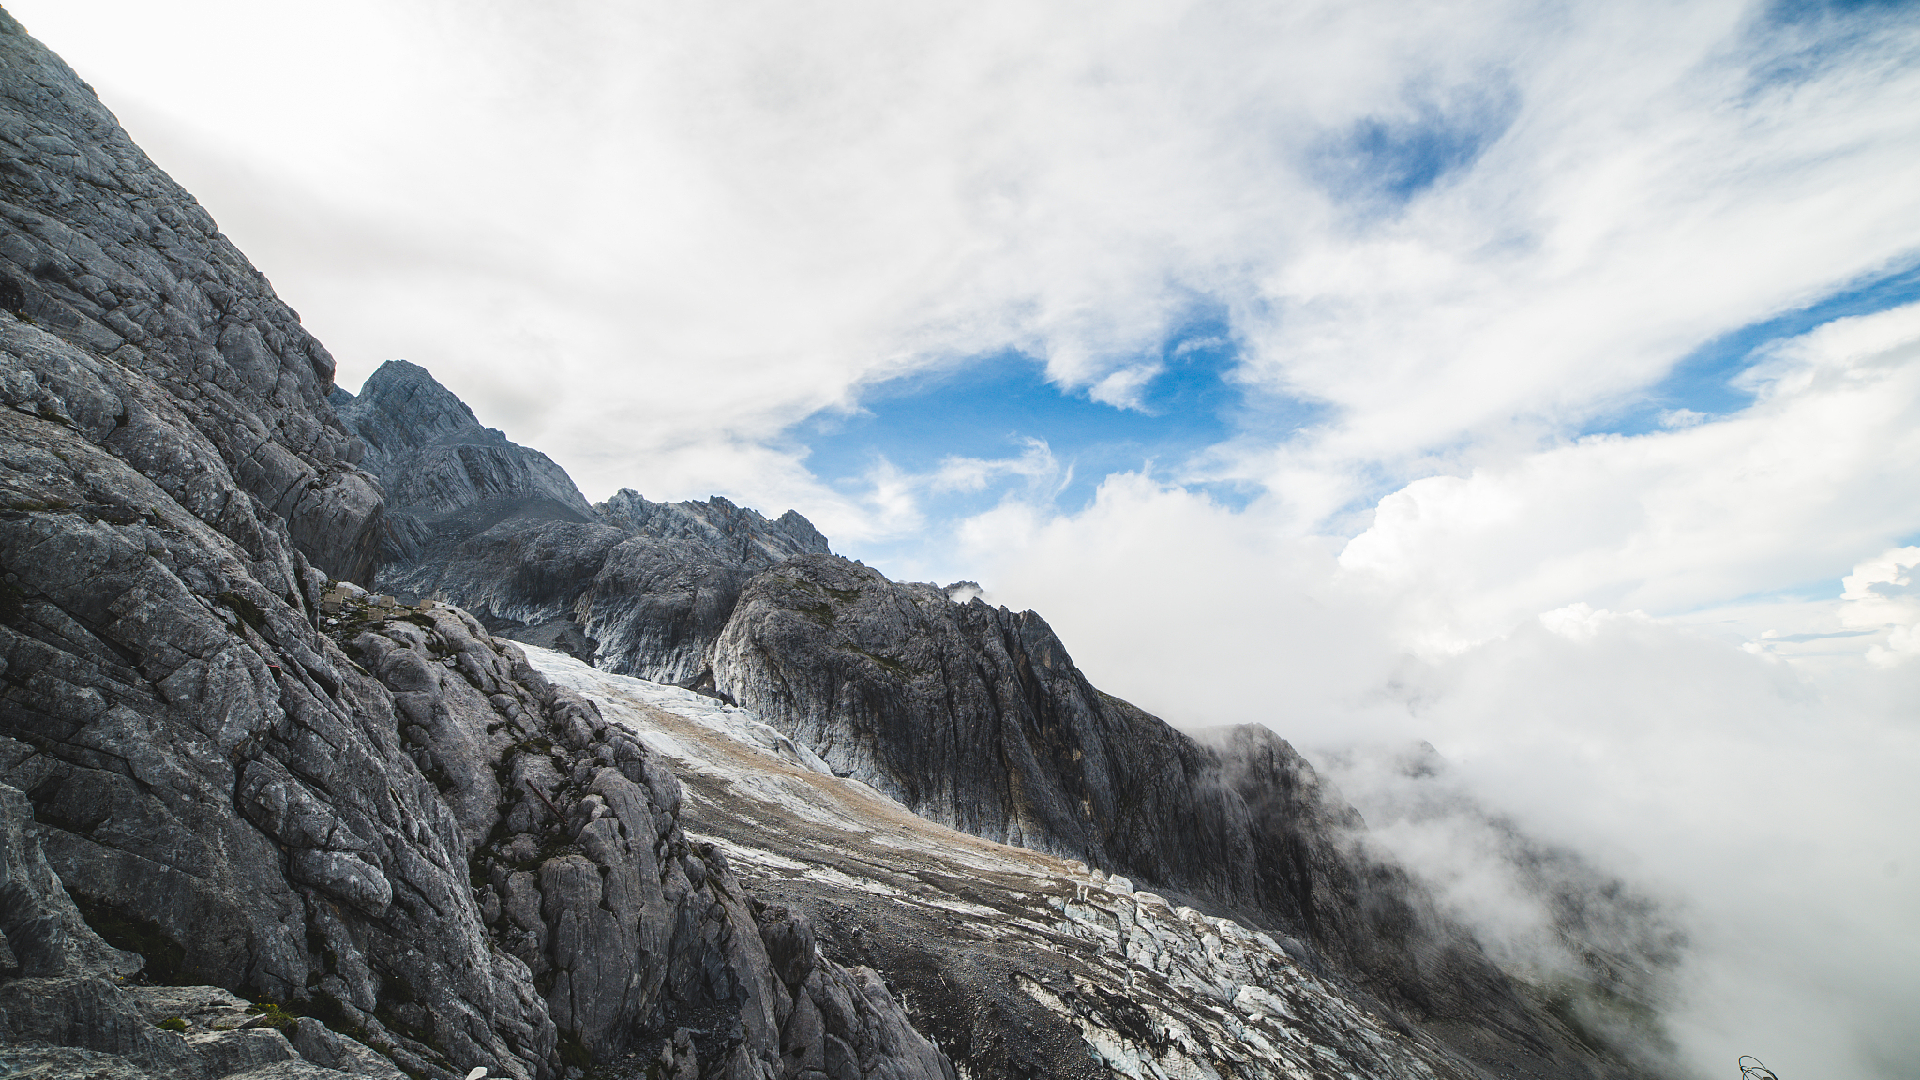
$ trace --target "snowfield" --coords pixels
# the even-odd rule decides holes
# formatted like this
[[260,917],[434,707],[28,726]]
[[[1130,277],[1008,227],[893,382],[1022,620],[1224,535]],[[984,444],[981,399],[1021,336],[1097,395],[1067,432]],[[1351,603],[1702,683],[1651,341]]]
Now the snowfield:
[[1136,1080],[1350,1077],[1354,1080],[1437,1080],[1474,1075],[1472,1068],[1434,1041],[1392,1023],[1302,963],[1302,946],[1168,900],[1077,861],[986,841],[922,819],[863,783],[835,776],[818,756],[744,710],[687,690],[598,670],[562,653],[522,645],[533,665],[554,682],[595,701],[608,721],[622,724],[674,764],[686,790],[682,818],[690,837],[717,845],[757,896],[806,911],[819,928],[823,947],[845,963],[873,964],[905,999],[917,1025],[940,1041],[964,1036],[955,1017],[988,1004],[1017,1012],[1039,1009],[1077,1032],[1090,1065]]

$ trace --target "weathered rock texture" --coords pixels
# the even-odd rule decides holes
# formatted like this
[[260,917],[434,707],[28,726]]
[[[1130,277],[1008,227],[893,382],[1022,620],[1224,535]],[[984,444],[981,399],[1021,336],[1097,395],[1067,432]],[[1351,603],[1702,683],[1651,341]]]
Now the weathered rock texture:
[[805,518],[791,510],[774,521],[717,497],[704,502],[652,503],[628,489],[590,508],[565,473],[539,452],[507,442],[500,432],[482,427],[467,407],[418,366],[392,360],[371,375],[358,397],[335,392],[342,417],[370,446],[366,459],[387,489],[391,538],[377,585],[406,598],[444,593],[478,615],[495,633],[577,654],[611,670],[666,682],[711,688],[710,651],[746,583],[754,574],[796,554],[828,554],[828,542]]
[[[74,74],[0,13],[0,629],[0,782],[24,792],[44,866],[25,854],[25,823],[12,826],[0,922],[13,956],[4,1023],[46,1051],[32,1068],[92,1067],[100,1053],[163,1076],[300,1075],[359,1066],[358,1044],[417,1076],[453,1076],[480,1064],[497,1076],[540,1077],[634,1053],[677,1076],[788,1077],[806,1074],[792,1040],[831,1037],[857,1052],[863,1076],[942,1077],[951,1071],[873,976],[806,961],[793,919],[770,912],[764,924],[719,855],[689,843],[678,828],[679,783],[635,742],[606,727],[591,704],[554,688],[462,611],[406,611],[327,599],[328,576],[368,578],[382,521],[379,487],[350,464],[366,453],[326,405],[332,362],[189,197],[144,158]],[[101,937],[139,956],[140,980],[203,985],[278,1003],[300,1056],[233,1042],[185,1057],[135,1024],[101,1047],[86,1032],[129,1016],[106,974],[132,962],[79,932],[71,912],[47,899],[64,891]],[[558,470],[420,439],[383,442],[375,461],[415,454],[417,524],[450,507],[572,490]],[[180,1006],[186,1042],[217,1027],[225,997]],[[860,1000],[815,1027],[788,1023],[809,1007],[825,1016],[852,986]],[[33,980],[77,978],[56,996]]]
[[[1042,617],[968,599],[976,590],[893,582],[871,568],[831,555],[824,540],[795,514],[773,522],[723,502],[661,506],[624,490],[583,522],[557,521],[536,512],[479,515],[465,537],[450,536],[428,554],[382,568],[380,583],[403,593],[441,591],[521,639],[572,653],[606,670],[687,686],[745,706],[843,775],[866,782],[921,816],[982,837],[1077,859],[1304,943],[1314,964],[1351,979],[1389,1007],[1493,1061],[1510,1052],[1549,1058],[1565,1048],[1565,1034],[1492,963],[1469,934],[1440,914],[1423,887],[1369,852],[1359,815],[1323,788],[1310,766],[1283,740],[1257,725],[1191,736],[1090,685]],[[362,430],[406,429],[414,401],[447,393],[414,389],[424,372],[388,367],[346,414]],[[467,416],[463,408],[439,406],[433,416]]]
[[343,1078],[347,1075],[399,1080],[405,1075],[386,1058],[314,1021],[254,1006],[217,987],[128,986],[124,978],[142,968],[142,957],[112,948],[89,927],[44,858],[25,794],[0,784],[0,941],[6,948],[0,955],[0,1065],[11,1075],[85,1075],[104,1078],[170,1077],[191,1080],[264,1075],[257,1070],[277,1069],[276,1075]]
[[420,368],[403,361],[389,361],[363,387],[363,400],[337,388],[329,396],[339,415],[367,445],[362,464],[381,478],[385,489],[388,531],[381,555],[384,564],[417,560],[425,550],[482,530],[506,517],[577,522],[591,521],[594,513],[565,472],[543,454],[508,442],[500,431],[481,427],[468,407]]
[[[869,1075],[950,1078],[946,1060],[905,1022],[904,1014],[875,978],[816,960],[810,930],[781,911],[762,909],[746,896],[717,849],[689,842],[679,828],[680,782],[632,736],[605,723],[591,702],[552,687],[512,645],[493,641],[465,612],[446,607],[358,626],[351,603],[335,630],[391,694],[401,740],[417,769],[440,793],[456,824],[485,940],[524,965],[559,1034],[563,1061],[615,1061],[636,1050],[706,1065],[697,1076],[789,1077],[793,1038],[811,1038],[788,1022],[851,982],[872,999],[864,1010],[839,1012],[824,1030],[874,1063]],[[387,1026],[433,1031],[440,1011],[425,1000],[427,980],[413,1002],[395,1004]],[[686,1045],[676,1050],[669,1034],[683,1032]]]
[[[372,572],[379,519],[380,497],[369,477],[354,467],[359,445],[321,404],[333,380],[334,361],[197,204],[136,148],[87,86],[0,11],[0,306],[92,355],[139,372],[214,453],[232,486],[284,521],[295,546],[319,568],[339,577],[365,581]],[[61,401],[27,382],[9,382],[7,404],[90,425],[107,424],[121,444],[148,443],[149,405],[104,397],[71,403],[71,408],[106,407],[105,414],[70,415]],[[139,465],[211,522],[221,518],[204,500],[220,494],[206,464],[189,456],[146,460]],[[243,531],[244,505],[230,515],[230,527]]]

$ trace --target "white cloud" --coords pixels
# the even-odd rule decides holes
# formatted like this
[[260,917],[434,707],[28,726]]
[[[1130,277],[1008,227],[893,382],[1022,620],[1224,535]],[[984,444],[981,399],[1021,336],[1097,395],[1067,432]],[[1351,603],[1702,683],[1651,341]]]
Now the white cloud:
[[1018,457],[993,459],[953,456],[943,458],[934,472],[922,482],[932,492],[980,492],[1002,477],[1018,477],[1026,480],[1028,495],[1040,501],[1048,501],[1071,476],[1071,467],[1061,465],[1045,441],[1033,438],[1022,439],[1023,449]]
[[1145,411],[1144,393],[1149,383],[1165,369],[1160,363],[1125,367],[1106,375],[1088,389],[1088,394],[1093,400],[1119,408]]
[[1393,734],[1410,736],[1415,728],[1392,717],[1399,703],[1380,697],[1400,661],[1384,635],[1384,604],[1340,587],[1332,580],[1334,546],[1324,540],[1286,536],[1255,510],[1239,514],[1207,497],[1136,474],[1115,474],[1103,482],[1091,507],[1068,517],[1031,502],[1009,501],[963,522],[958,539],[996,602],[1044,614],[1097,685],[1184,726],[1266,721],[1287,734],[1324,736],[1381,723]]
[[1647,435],[1591,437],[1454,476],[1424,478],[1380,500],[1372,526],[1345,546],[1340,564],[1356,582],[1391,592],[1403,607],[1410,643],[1442,651],[1499,634],[1531,613],[1579,602],[1674,616],[1790,585],[1837,580],[1856,560],[1920,526],[1920,304],[1842,322],[1776,349],[1759,403],[1727,419]]
[[[1919,761],[1920,664],[1907,663],[1920,619],[1913,583],[1920,549],[1888,544],[1915,531],[1920,503],[1920,306],[1839,322],[1772,348],[1749,409],[1681,429],[1584,439],[1519,454],[1464,475],[1423,478],[1381,500],[1372,527],[1348,543],[1302,538],[1277,498],[1237,512],[1139,476],[1109,477],[1093,507],[1072,516],[1009,507],[971,520],[964,532],[999,600],[1044,611],[1098,685],[1181,723],[1264,722],[1332,764],[1362,748],[1431,740],[1452,763],[1459,788],[1545,842],[1572,848],[1658,902],[1657,915],[1689,937],[1664,999],[1668,1028],[1688,1065],[1707,1076],[1740,1053],[1757,1052],[1785,1074],[1891,1079],[1920,1048],[1910,1029],[1920,942],[1904,913],[1920,904],[1910,836],[1919,825],[1909,792]],[[1548,911],[1504,860],[1484,820],[1454,813],[1407,817],[1405,783],[1334,763],[1332,772],[1377,825],[1376,839],[1421,873],[1506,961],[1547,978],[1572,962],[1549,928]],[[1805,597],[1748,596],[1807,581]]]
[[1920,623],[1891,628],[1884,644],[1870,647],[1867,653],[1867,659],[1876,666],[1889,667],[1920,657]]
[[[1881,268],[1920,249],[1920,166],[1909,152],[1920,118],[1911,20],[1857,13],[1845,64],[1802,62],[1792,78],[1765,78],[1809,47],[1807,25],[1782,31],[1744,3],[1547,8],[1506,0],[1432,5],[1305,3],[1273,8],[1225,3],[631,6],[349,0],[315,12],[227,0],[157,6],[125,0],[27,0],[9,7],[72,59],[288,293],[338,355],[348,385],[396,354],[423,364],[571,468],[595,496],[627,484],[667,498],[708,493],[830,502],[816,487],[740,490],[719,442],[799,455],[786,433],[817,410],[850,408],[871,381],[1013,346],[1044,360],[1053,379],[1121,407],[1135,407],[1167,331],[1202,307],[1228,312],[1253,385],[1327,403],[1332,425],[1278,449],[1254,443],[1231,473],[1265,482],[1309,519],[1341,509],[1380,481],[1494,459],[1633,393],[1697,342]],[[1396,131],[1466,140],[1450,171],[1402,206],[1325,187],[1327,153],[1370,125]],[[1355,178],[1416,173],[1421,162],[1361,157]]]
[[1890,550],[1855,567],[1853,572],[1842,579],[1842,599],[1849,602],[1844,620],[1853,625],[1869,625],[1908,621],[1920,612],[1920,590],[1914,587],[1914,567],[1920,567],[1920,547],[1903,547]]
[[[1919,688],[1909,675],[1867,673],[1809,679],[1790,668],[1652,619],[1615,617],[1581,619],[1578,634],[1556,633],[1537,623],[1425,669],[1423,718],[1426,735],[1454,762],[1464,787],[1543,838],[1582,850],[1659,898],[1690,937],[1670,1013],[1676,1038],[1699,1073],[1710,1076],[1740,1053],[1757,1053],[1784,1075],[1893,1077],[1915,1048],[1908,1019],[1920,1005],[1910,973],[1920,960],[1920,937],[1904,915],[1920,903],[1920,884],[1912,866],[1910,776],[1920,765],[1920,742],[1907,714]],[[1515,916],[1466,904],[1461,909],[1494,936]],[[1418,846],[1398,847],[1420,865]],[[1443,846],[1427,862],[1450,857]]]
[[1540,624],[1550,632],[1573,641],[1592,641],[1609,623],[1625,618],[1646,621],[1648,616],[1640,612],[1633,612],[1622,615],[1603,609],[1595,609],[1584,603],[1576,603],[1565,607],[1542,613],[1537,617]]
[[[662,499],[722,493],[770,512],[799,507],[846,551],[927,527],[951,495],[1007,490],[926,561],[1047,615],[1098,684],[1182,723],[1261,721],[1309,745],[1432,738],[1489,800],[1688,901],[1701,934],[1681,1041],[1707,1072],[1754,1051],[1789,1076],[1892,1077],[1913,1058],[1913,769],[1920,619],[1903,606],[1920,498],[1920,306],[1839,322],[1773,348],[1746,378],[1755,406],[1717,419],[1696,401],[1663,402],[1662,431],[1569,440],[1588,421],[1629,405],[1700,344],[1913,262],[1920,240],[1920,26],[1895,4],[1778,24],[1756,3],[1307,2],[607,5],[345,0],[320,9],[237,1],[12,0],[7,8],[63,53],[269,275],[338,357],[348,386],[394,355],[422,363],[512,437],[552,453],[596,498],[625,485]],[[1136,408],[1170,329],[1225,311],[1254,423],[1205,459],[1204,479],[1241,480],[1255,496],[1244,511],[1134,473],[1109,476],[1084,512],[1054,507],[1067,471],[1038,443],[1004,459],[949,458],[922,475],[877,458],[852,479],[810,473],[801,420],[856,409],[867,388],[1013,347],[1039,360],[1058,385]],[[1483,873],[1462,894],[1521,929],[1531,914]],[[1277,396],[1318,406],[1305,430],[1268,431],[1260,408]],[[1407,857],[1439,863],[1468,841],[1406,832]]]
[[[1920,904],[1910,778],[1920,767],[1920,735],[1910,719],[1920,664],[1885,671],[1854,664],[1800,668],[1668,619],[1575,603],[1520,618],[1484,639],[1420,657],[1407,653],[1406,607],[1342,569],[1333,543],[1286,539],[1259,505],[1243,514],[1139,476],[1110,477],[1085,513],[1051,517],[1028,505],[1002,507],[967,522],[995,601],[1043,611],[1097,685],[1185,725],[1264,722],[1328,763],[1330,752],[1430,740],[1452,764],[1458,788],[1544,842],[1573,849],[1657,903],[1649,933],[1676,927],[1690,939],[1666,985],[1666,1018],[1687,1066],[1709,1077],[1740,1053],[1758,1053],[1784,1074],[1891,1080],[1919,1048],[1911,1030],[1920,939],[1906,914]],[[1451,814],[1412,820],[1400,809],[1405,783],[1334,766],[1334,777],[1379,827],[1376,839],[1425,876],[1501,957],[1545,978],[1572,962],[1548,928],[1548,912],[1501,858],[1483,821]],[[1843,605],[1836,580],[1824,606]]]
[[1853,573],[1842,579],[1844,588],[1839,618],[1842,625],[1874,631],[1885,630],[1884,638],[1872,642],[1865,655],[1876,666],[1889,667],[1920,657],[1920,587],[1916,587],[1914,569],[1920,566],[1920,547],[1903,547],[1890,550],[1855,567]]

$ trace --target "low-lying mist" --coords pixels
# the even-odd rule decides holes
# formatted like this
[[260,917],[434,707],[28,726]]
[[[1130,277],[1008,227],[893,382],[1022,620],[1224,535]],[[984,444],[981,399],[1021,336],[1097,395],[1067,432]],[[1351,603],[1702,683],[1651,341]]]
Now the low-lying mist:
[[1317,753],[1321,772],[1346,799],[1362,808],[1369,827],[1355,840],[1407,868],[1431,888],[1446,915],[1473,929],[1491,957],[1582,1040],[1658,1069],[1675,1054],[1663,1017],[1675,1003],[1678,970],[1689,941],[1681,911],[1598,866],[1573,847],[1546,843],[1529,835],[1513,818],[1490,812],[1430,744],[1410,748],[1350,747]]
[[1081,515],[1042,523],[1004,545],[1008,555],[988,574],[989,600],[1044,612],[1095,684],[1184,727],[1261,722],[1292,741],[1367,818],[1373,842],[1416,872],[1516,975],[1562,999],[1562,1014],[1597,1035],[1678,1064],[1681,1076],[1732,1077],[1740,1054],[1758,1055],[1785,1080],[1867,1080],[1909,1076],[1919,1055],[1920,851],[1912,777],[1920,774],[1920,664],[1879,666],[1857,653],[1792,663],[1690,624],[1575,606],[1519,619],[1507,633],[1469,645],[1421,650],[1414,641],[1420,595],[1366,592],[1343,580],[1331,545],[1273,540],[1240,515],[1180,490],[1111,477],[1099,503]]
[[[1910,917],[1920,906],[1914,875],[1911,780],[1920,752],[1908,702],[1920,699],[1912,673],[1871,669],[1809,674],[1648,618],[1598,614],[1554,630],[1539,622],[1424,670],[1417,712],[1451,761],[1432,775],[1411,775],[1375,754],[1325,749],[1312,753],[1372,824],[1376,841],[1428,880],[1497,953],[1527,972],[1561,973],[1586,950],[1619,955],[1629,997],[1652,1011],[1686,1064],[1703,1076],[1728,1074],[1740,1053],[1757,1054],[1784,1078],[1907,1076],[1919,1046],[1910,1019],[1920,1013],[1920,935]],[[1568,853],[1542,874],[1535,849]],[[1585,920],[1569,934],[1565,917],[1572,908]]]

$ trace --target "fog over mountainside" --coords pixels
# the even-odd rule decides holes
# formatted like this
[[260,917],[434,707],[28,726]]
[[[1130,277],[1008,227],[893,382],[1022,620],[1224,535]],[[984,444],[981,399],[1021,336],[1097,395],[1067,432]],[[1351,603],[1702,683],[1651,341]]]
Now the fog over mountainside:
[[[798,514],[770,520],[722,501],[659,505],[629,494],[592,508],[551,461],[488,430],[420,369],[397,365],[362,398],[333,394],[328,356],[190,198],[147,161],[73,73],[8,20],[0,23],[8,156],[0,350],[7,366],[3,728],[7,860],[1,993],[9,1070],[50,1075],[79,1066],[120,1076],[514,1075],[950,1077],[957,1075],[1476,1075],[1476,1060],[1515,1076],[1640,1076],[1642,1066],[1569,1010],[1510,980],[1408,875],[1355,846],[1363,822],[1271,731],[1243,727],[1199,742],[1086,683],[1044,621],[840,560]],[[730,863],[750,834],[752,860],[826,859],[797,811],[728,834],[712,789],[696,788],[694,810],[659,729],[549,679],[489,628],[537,636],[746,705],[735,763],[769,732],[787,757],[909,819],[1056,857],[1027,885],[960,866],[922,870],[973,905],[1031,905],[1028,889],[1062,896],[1020,916],[1062,959],[1042,964],[1015,951],[956,975],[950,1000],[899,995],[927,949],[965,957],[963,937],[891,911],[851,915],[803,888],[755,896]],[[356,585],[416,577],[440,595],[399,606]],[[758,790],[788,767],[769,759],[732,780]],[[1143,967],[1118,972],[1086,966],[1113,947]],[[1197,906],[1176,910],[1115,871]]]
[[[860,781],[926,819],[992,840],[1076,860],[1284,936],[1312,967],[1356,980],[1372,998],[1468,1052],[1530,1070],[1589,1069],[1581,1044],[1651,1065],[1667,1059],[1658,1015],[1677,937],[1625,942],[1656,914],[1613,899],[1624,886],[1594,873],[1569,852],[1548,853],[1515,834],[1513,863],[1532,871],[1534,892],[1560,909],[1550,930],[1568,962],[1546,970],[1515,967],[1528,981],[1517,986],[1415,880],[1363,840],[1365,825],[1288,745],[1260,726],[1186,734],[1089,685],[1043,619],[981,603],[974,585],[895,584],[877,571],[833,556],[809,524],[792,512],[775,521],[723,501],[654,505],[626,490],[582,520],[572,484],[527,483],[545,456],[503,440],[417,366],[395,361],[375,372],[358,396],[334,392],[341,417],[371,441],[393,448],[381,471],[397,533],[432,539],[383,565],[375,582],[409,602],[430,595],[464,605],[498,634],[561,649],[608,671],[695,688],[772,727],[826,772]],[[791,858],[793,842],[761,834],[754,845]],[[912,964],[882,972],[908,979]]]
[[0,1072],[37,1078],[679,1080],[1055,1077],[1205,1080],[1710,1080],[1755,1053],[1787,1080],[1896,1080],[1920,1060],[1920,802],[1920,199],[1920,27],[1898,5],[1747,0],[1571,7],[1527,0],[1069,3],[536,6],[354,0],[312,11],[233,0],[9,2],[97,86],[0,13]]

